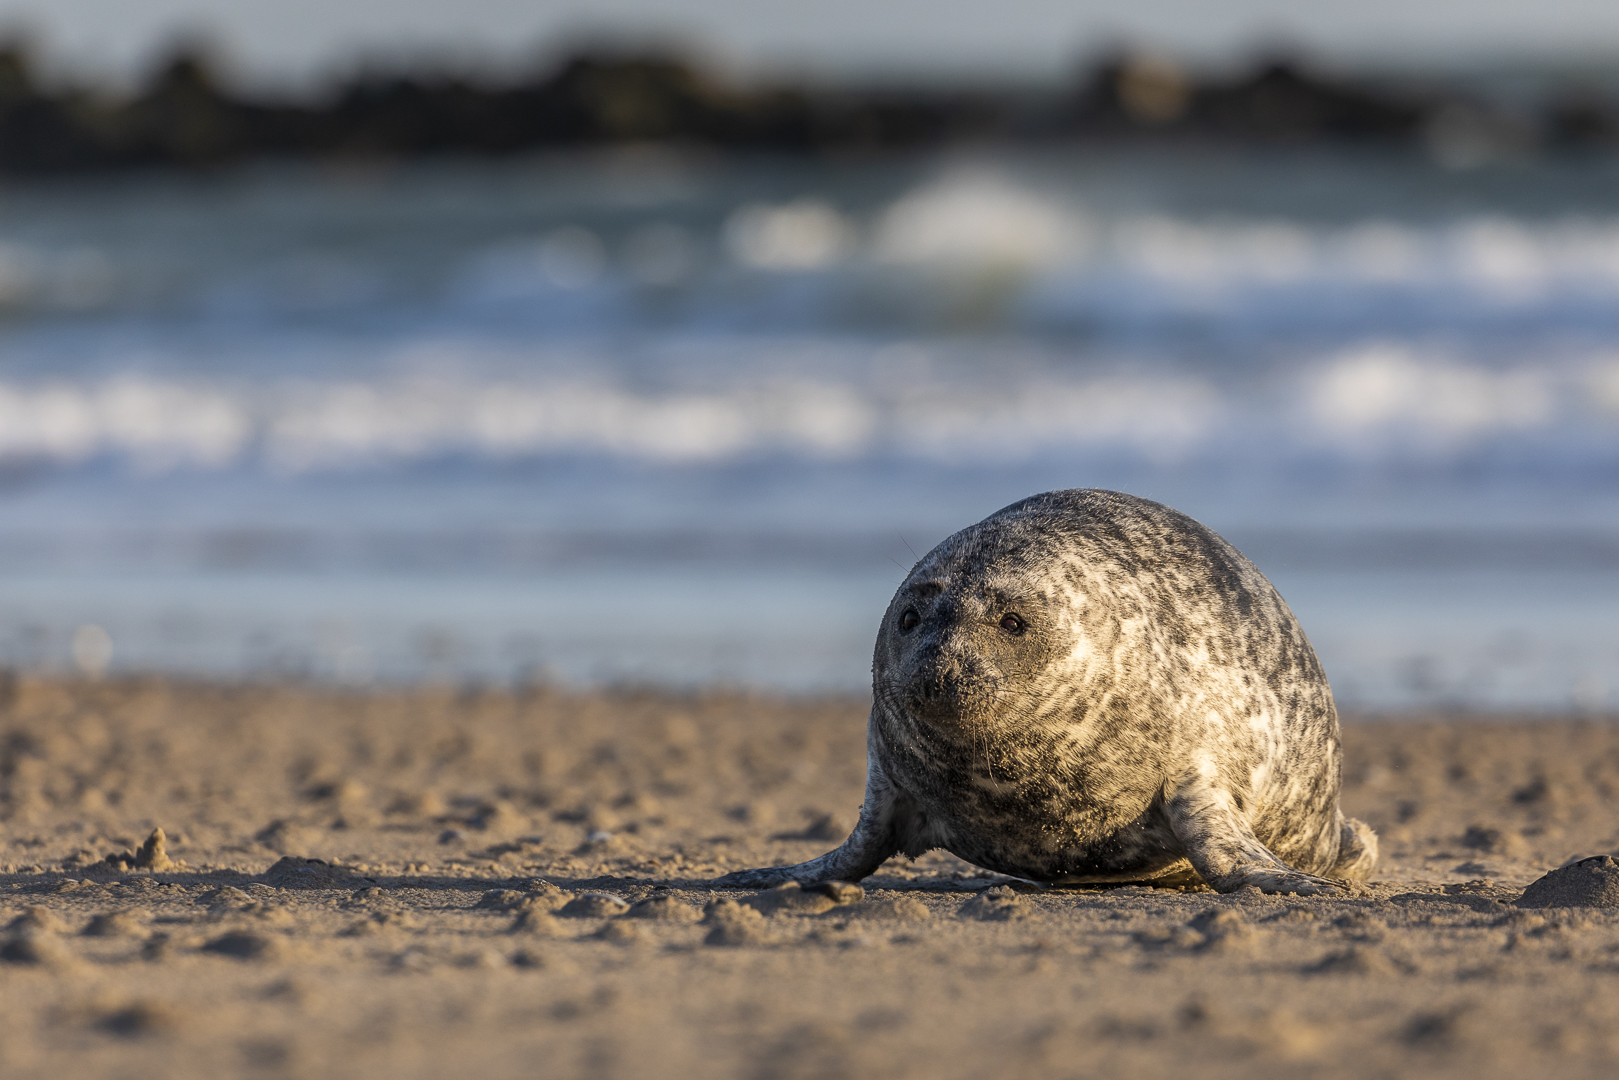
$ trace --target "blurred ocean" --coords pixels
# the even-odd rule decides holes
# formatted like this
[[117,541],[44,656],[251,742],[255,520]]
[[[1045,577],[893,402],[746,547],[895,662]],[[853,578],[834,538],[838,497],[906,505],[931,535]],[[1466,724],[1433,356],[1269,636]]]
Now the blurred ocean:
[[1307,627],[1344,706],[1604,711],[1619,707],[1619,160],[1524,160],[1456,170],[1403,153],[1138,149],[839,163],[690,157],[651,149],[509,162],[362,167],[264,166],[206,176],[143,175],[10,185],[0,195],[0,662],[16,668],[368,680],[732,683],[793,691],[864,688],[877,621],[914,558],[949,533],[1024,495],[1055,487],[1115,487],[1169,503],[1225,534],[1270,576]]

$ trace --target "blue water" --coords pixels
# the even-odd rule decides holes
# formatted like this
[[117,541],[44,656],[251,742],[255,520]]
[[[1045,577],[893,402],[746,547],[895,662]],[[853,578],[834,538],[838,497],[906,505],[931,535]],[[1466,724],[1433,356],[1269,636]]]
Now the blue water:
[[731,161],[645,149],[597,156],[366,168],[268,166],[204,177],[138,176],[9,187],[0,198],[0,660],[16,668],[383,680],[731,683],[797,691],[864,687],[876,622],[914,558],[949,533],[1026,494],[1059,486],[1109,486],[1168,502],[1216,528],[1254,558],[1301,616],[1345,705],[1604,711],[1619,701],[1619,163],[1595,159],[1450,171],[1416,158],[1343,153],[1128,150],[863,162]]

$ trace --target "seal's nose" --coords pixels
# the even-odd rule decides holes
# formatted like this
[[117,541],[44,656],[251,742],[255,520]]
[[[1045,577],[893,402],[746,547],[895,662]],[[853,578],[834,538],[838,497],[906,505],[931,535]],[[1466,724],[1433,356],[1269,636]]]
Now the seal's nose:
[[933,721],[957,719],[963,714],[970,699],[975,698],[982,689],[985,673],[969,654],[945,641],[926,658],[920,658],[909,674],[907,690],[908,703],[917,715]]

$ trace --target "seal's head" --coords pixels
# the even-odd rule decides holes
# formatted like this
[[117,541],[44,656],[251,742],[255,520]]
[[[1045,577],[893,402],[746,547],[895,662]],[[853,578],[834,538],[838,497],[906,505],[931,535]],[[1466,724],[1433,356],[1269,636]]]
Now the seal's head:
[[1027,709],[1029,692],[1066,654],[1068,603],[1052,587],[1053,539],[1022,518],[997,516],[959,533],[940,544],[917,564],[892,600],[879,631],[874,658],[874,694],[884,706],[945,733],[965,727],[1002,726]]

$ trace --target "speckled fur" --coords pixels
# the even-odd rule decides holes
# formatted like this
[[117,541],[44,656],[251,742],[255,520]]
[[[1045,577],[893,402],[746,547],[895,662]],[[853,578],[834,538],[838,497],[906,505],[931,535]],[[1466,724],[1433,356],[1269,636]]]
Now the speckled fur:
[[[1162,505],[1117,492],[1068,489],[1027,498],[950,537],[922,558],[894,596],[879,631],[874,658],[874,702],[868,729],[868,787],[858,825],[843,846],[809,863],[729,874],[720,883],[761,888],[787,881],[859,880],[892,857],[941,847],[979,866],[1026,879],[1062,883],[1190,879],[1194,873],[1222,892],[1253,884],[1267,891],[1321,892],[1367,872],[1376,860],[1376,835],[1338,810],[1341,764],[1338,721],[1328,683],[1302,629],[1273,587],[1247,559],[1204,525]],[[1024,620],[1021,633],[1000,625],[1008,613]],[[901,628],[908,610],[919,618],[913,629]]]

